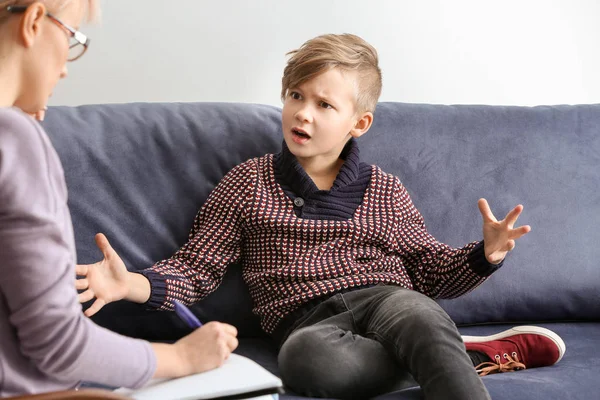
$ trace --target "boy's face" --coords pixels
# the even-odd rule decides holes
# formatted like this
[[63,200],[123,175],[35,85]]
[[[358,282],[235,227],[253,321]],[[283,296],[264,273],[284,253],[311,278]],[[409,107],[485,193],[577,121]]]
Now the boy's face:
[[[356,88],[355,83],[356,73],[344,71],[334,68],[317,76],[295,88],[289,90],[283,106],[282,115],[282,124],[284,139],[288,147],[301,163],[306,162],[323,162],[324,166],[337,160],[346,143],[350,137],[358,137],[367,131],[373,116],[370,112],[359,115],[356,111]],[[371,115],[367,125],[364,129],[364,114]]]

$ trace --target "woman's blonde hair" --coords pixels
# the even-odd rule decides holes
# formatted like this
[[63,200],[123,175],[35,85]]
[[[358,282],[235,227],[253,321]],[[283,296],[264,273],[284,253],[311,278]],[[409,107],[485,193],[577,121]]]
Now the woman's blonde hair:
[[308,40],[298,49],[287,53],[290,57],[284,70],[281,95],[283,102],[291,89],[295,88],[314,77],[333,68],[339,68],[343,71],[357,71],[357,89],[356,100],[358,112],[374,111],[381,93],[382,83],[381,71],[378,65],[378,55],[376,49],[360,37],[350,34],[327,34]]
[[86,22],[94,22],[99,20],[100,14],[99,0],[34,0],[36,1],[28,0],[0,0],[0,24],[6,15],[6,7],[13,5],[28,5],[37,2],[44,3],[50,13],[58,13],[66,6],[73,1],[83,1],[85,8],[84,14]]

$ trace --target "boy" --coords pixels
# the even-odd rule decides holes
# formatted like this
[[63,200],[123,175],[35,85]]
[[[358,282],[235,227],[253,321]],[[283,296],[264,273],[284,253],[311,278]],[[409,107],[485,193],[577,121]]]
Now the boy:
[[98,298],[85,314],[92,315],[108,302],[123,298],[164,310],[172,309],[171,298],[193,304],[217,288],[228,264],[241,259],[246,280],[263,328],[280,344],[279,363],[283,379],[292,390],[310,396],[345,398],[369,398],[393,389],[410,374],[420,384],[427,399],[477,399],[490,398],[473,365],[483,374],[553,364],[563,356],[565,346],[557,335],[543,328],[521,327],[487,338],[470,338],[466,346],[450,318],[431,298],[460,296],[476,287],[498,269],[518,238],[530,231],[528,226],[512,228],[523,208],[517,205],[502,221],[497,221],[483,198],[478,202],[483,218],[483,240],[455,250],[434,240],[426,231],[422,218],[399,179],[360,161],[357,139],[369,130],[382,85],[376,49],[355,35],[325,35],[312,39],[291,54],[282,79],[282,125],[284,141],[282,151],[244,162],[228,173],[214,190],[195,219],[189,242],[172,256],[139,273],[129,273],[104,236],[97,235],[97,243],[105,255],[104,262],[79,267],[78,274],[88,276],[76,287],[89,290],[81,294],[81,301]]

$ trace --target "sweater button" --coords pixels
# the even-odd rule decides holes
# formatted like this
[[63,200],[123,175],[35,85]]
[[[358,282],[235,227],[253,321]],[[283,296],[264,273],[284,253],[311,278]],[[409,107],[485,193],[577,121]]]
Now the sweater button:
[[303,199],[299,197],[298,197],[294,199],[294,205],[298,207],[302,207],[305,203]]

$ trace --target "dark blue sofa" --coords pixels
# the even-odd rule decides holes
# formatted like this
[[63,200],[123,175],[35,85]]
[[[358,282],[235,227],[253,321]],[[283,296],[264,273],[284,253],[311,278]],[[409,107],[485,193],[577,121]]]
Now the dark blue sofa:
[[[532,225],[532,232],[519,241],[500,271],[475,291],[456,300],[440,300],[465,335],[486,334],[517,324],[534,323],[551,328],[563,337],[568,350],[559,365],[485,377],[484,381],[494,399],[600,399],[600,139],[600,105],[520,107],[425,105],[381,102],[376,110],[374,127],[359,142],[363,159],[399,176],[425,218],[429,231],[439,240],[456,247],[481,238],[481,222],[476,203],[478,198],[487,197],[496,216],[503,216],[519,202],[526,207],[518,223]],[[101,257],[92,239],[96,232],[105,232],[130,269],[143,269],[170,255],[185,242],[194,217],[212,188],[229,169],[251,157],[279,151],[281,141],[279,108],[250,104],[198,103],[194,104],[133,104],[51,108],[44,123],[64,165],[80,263],[92,263]],[[192,309],[203,320],[222,320],[238,326],[242,340],[238,352],[250,357],[277,374],[276,355],[273,344],[260,330],[237,264],[231,266],[220,288]],[[174,340],[188,331],[172,313],[150,312],[137,305],[122,302],[108,306],[94,318],[97,323],[127,335],[155,340]],[[419,388],[409,388],[379,397],[383,399],[420,399]],[[282,398],[296,398],[291,393]]]

